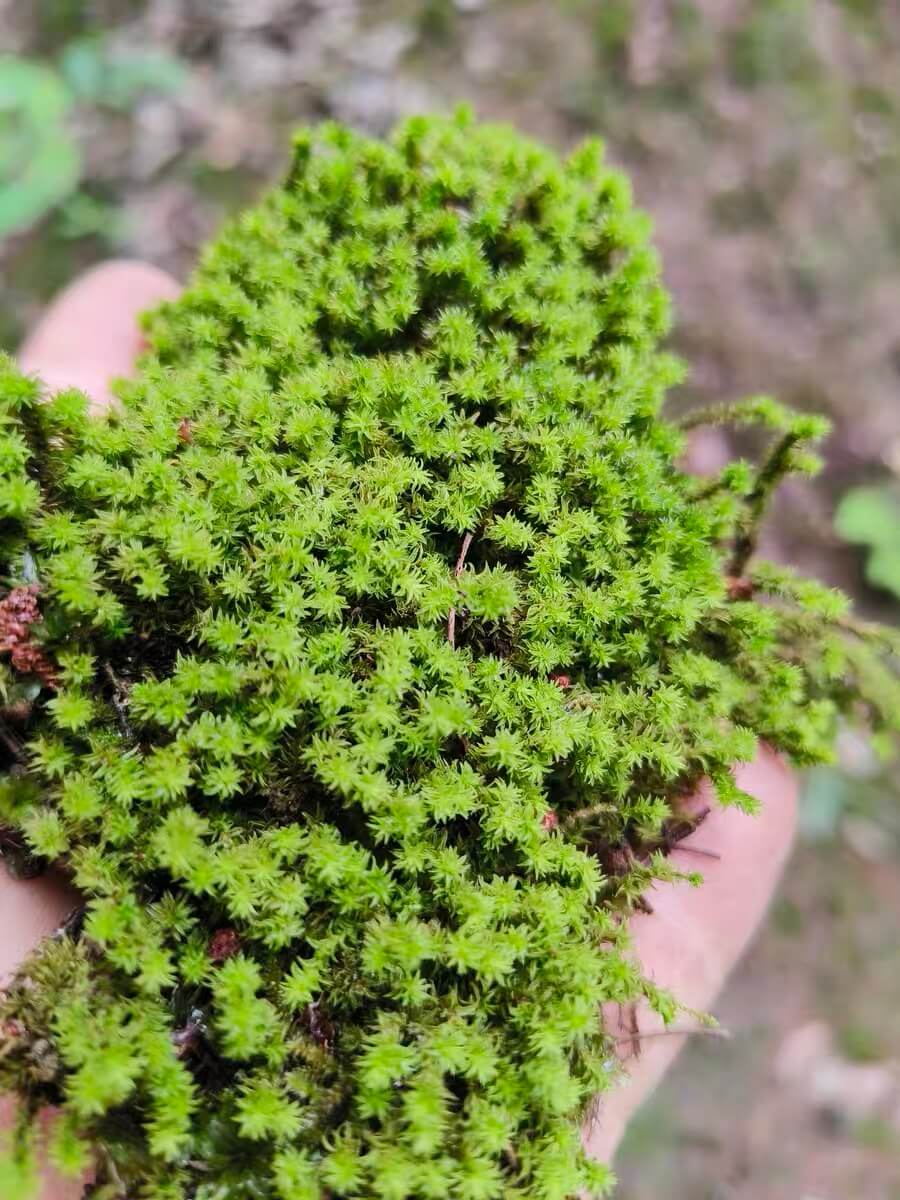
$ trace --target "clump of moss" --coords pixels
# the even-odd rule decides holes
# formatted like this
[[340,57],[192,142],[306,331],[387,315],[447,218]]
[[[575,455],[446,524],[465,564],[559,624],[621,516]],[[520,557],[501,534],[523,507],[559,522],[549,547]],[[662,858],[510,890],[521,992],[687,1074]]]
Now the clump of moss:
[[20,1157],[40,1106],[61,1104],[51,1155],[70,1172],[94,1163],[101,1195],[159,1200],[318,1200],[322,1197],[559,1200],[608,1185],[608,1170],[583,1156],[577,1123],[612,1077],[599,1006],[645,995],[667,1016],[675,1010],[630,961],[623,918],[651,880],[674,874],[660,848],[687,792],[706,775],[724,804],[753,805],[731,776],[763,737],[802,764],[828,759],[839,713],[863,715],[879,729],[897,725],[897,684],[884,660],[896,647],[887,634],[854,625],[841,596],[751,558],[766,499],[786,471],[811,469],[821,422],[761,400],[702,417],[756,420],[775,432],[763,465],[733,464],[716,479],[694,479],[677,465],[686,437],[659,410],[682,367],[657,347],[668,313],[644,217],[632,210],[627,184],[589,143],[565,161],[508,130],[460,117],[411,119],[384,145],[330,125],[298,136],[288,180],[209,246],[184,296],[149,319],[150,351],[116,411],[94,420],[77,391],[47,399],[7,361],[0,376],[2,557],[8,589],[28,588],[32,658],[7,659],[1,818],[33,859],[65,865],[86,907],[24,966],[1,1006],[5,1033],[0,1084],[21,1096]]

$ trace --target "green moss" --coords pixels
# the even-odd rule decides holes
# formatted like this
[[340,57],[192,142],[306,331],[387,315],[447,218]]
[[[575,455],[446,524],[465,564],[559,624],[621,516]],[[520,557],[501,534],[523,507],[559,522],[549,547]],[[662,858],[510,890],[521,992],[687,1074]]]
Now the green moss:
[[10,1036],[0,1075],[33,1109],[53,1100],[65,1111],[56,1157],[77,1166],[83,1141],[111,1195],[173,1200],[451,1197],[562,1200],[609,1181],[581,1152],[577,1122],[613,1078],[598,1006],[646,995],[670,1019],[676,1008],[630,961],[623,918],[650,880],[674,874],[660,848],[678,799],[705,774],[724,803],[754,807],[730,774],[764,737],[803,764],[827,759],[841,710],[895,726],[898,686],[883,661],[889,636],[854,625],[840,596],[751,559],[761,512],[782,474],[816,467],[806,446],[823,428],[764,399],[706,417],[759,422],[773,430],[773,450],[758,470],[741,463],[713,480],[694,480],[677,466],[685,435],[659,415],[665,392],[682,367],[657,349],[669,312],[643,219],[593,143],[564,162],[505,128],[473,125],[464,113],[452,120],[413,118],[382,145],[330,125],[298,136],[289,180],[213,242],[182,298],[149,319],[150,352],[115,413],[94,421],[75,391],[41,404],[38,387],[7,364],[0,379],[2,547],[10,584],[39,580],[42,623],[28,630],[59,677],[33,701],[0,791],[0,814],[36,855],[64,861],[87,900],[84,917],[26,965],[2,1008]]

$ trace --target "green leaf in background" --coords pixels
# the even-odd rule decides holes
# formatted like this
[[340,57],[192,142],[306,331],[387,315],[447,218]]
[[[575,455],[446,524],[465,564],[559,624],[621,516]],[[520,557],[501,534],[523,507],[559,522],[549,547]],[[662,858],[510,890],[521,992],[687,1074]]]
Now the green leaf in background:
[[835,838],[841,818],[849,804],[852,794],[852,781],[841,771],[826,765],[808,770],[804,776],[799,809],[799,829],[801,837],[808,842],[826,841]]
[[835,518],[836,527],[841,536],[850,541],[873,545],[900,540],[900,499],[890,486],[874,487],[856,488],[847,493],[839,504]]
[[75,190],[81,176],[81,158],[78,148],[66,128],[65,121],[71,107],[71,96],[63,80],[51,68],[13,57],[2,57],[0,61],[0,237],[28,227]]
[[900,493],[891,485],[856,488],[847,493],[839,504],[835,516],[835,526],[839,534],[847,540],[871,547],[866,566],[866,578],[874,585],[889,591],[900,599]]
[[155,50],[136,52],[114,51],[101,39],[85,39],[68,44],[60,56],[60,70],[77,99],[126,110],[142,93],[173,94],[181,88],[188,76],[184,67],[174,56]]
[[113,249],[125,241],[128,228],[127,216],[113,205],[80,190],[65,200],[59,211],[57,228],[61,236],[69,241],[87,237],[100,237]]
[[884,543],[875,547],[869,557],[866,564],[866,577],[873,584],[892,592],[895,596],[900,597],[900,528],[897,531],[895,544],[891,545]]
[[85,39],[71,43],[63,49],[59,59],[59,68],[74,96],[81,100],[95,100],[103,94],[105,88],[104,73],[107,67],[97,41]]
[[[129,52],[114,50],[102,38],[73,41],[61,52],[58,69],[14,56],[0,57],[0,237],[27,228],[75,193],[82,174],[81,150],[65,124],[74,104],[79,102],[126,110],[144,93],[170,94],[182,87],[187,75],[181,63],[169,54],[155,50]],[[82,204],[69,212],[70,237],[97,232],[94,213]]]

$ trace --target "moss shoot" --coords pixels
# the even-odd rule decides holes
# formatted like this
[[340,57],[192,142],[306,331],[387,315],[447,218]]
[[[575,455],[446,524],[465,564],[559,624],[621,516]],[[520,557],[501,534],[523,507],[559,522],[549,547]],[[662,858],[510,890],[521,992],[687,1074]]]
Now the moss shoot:
[[887,731],[899,723],[893,635],[855,623],[842,596],[754,558],[758,525],[774,487],[788,471],[811,471],[822,422],[761,398],[695,418],[748,421],[770,429],[771,447],[759,466],[737,461],[715,478],[693,478],[679,463],[686,437],[660,410],[682,366],[657,347],[669,317],[645,217],[632,208],[627,183],[589,142],[564,160],[506,128],[478,125],[462,112],[453,119],[412,118],[382,144],[330,124],[297,136],[288,180],[211,243],[182,298],[148,318],[149,351],[115,412],[93,419],[77,390],[48,397],[7,360],[0,364],[0,682],[2,690],[0,817],[11,856],[35,870],[52,863],[70,873],[85,905],[26,962],[0,1002],[0,1088],[20,1096],[20,1125],[0,1172],[4,1197],[25,1191],[41,1107],[60,1106],[49,1153],[63,1171],[92,1168],[103,1200],[562,1200],[609,1187],[609,1170],[582,1154],[578,1126],[615,1077],[599,1006],[646,996],[669,1019],[677,1004],[644,979],[629,953],[625,919],[650,881],[676,875],[664,852],[685,795],[705,775],[725,805],[753,806],[731,775],[764,738],[800,764],[827,761],[842,714]]

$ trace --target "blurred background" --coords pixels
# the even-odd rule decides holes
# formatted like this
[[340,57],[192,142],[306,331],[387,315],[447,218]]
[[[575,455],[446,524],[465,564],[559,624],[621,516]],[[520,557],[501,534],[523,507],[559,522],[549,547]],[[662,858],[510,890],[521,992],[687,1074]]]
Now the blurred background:
[[[11,350],[55,290],[89,264],[116,253],[143,256],[182,277],[222,217],[253,198],[283,167],[291,126],[328,115],[378,133],[404,113],[470,101],[482,116],[506,119],[564,149],[588,133],[605,137],[610,158],[631,170],[638,200],[653,216],[677,315],[676,346],[690,362],[690,379],[673,402],[683,406],[768,390],[798,407],[827,411],[836,423],[821,478],[783,489],[767,551],[849,590],[866,613],[888,621],[900,618],[900,2],[893,0],[270,0],[0,0],[0,346]],[[847,733],[836,764],[805,779],[800,843],[770,921],[717,1009],[731,1040],[699,1039],[633,1127],[619,1162],[621,1200],[900,1200],[900,768],[882,768],[866,741]],[[697,469],[714,470],[735,448],[716,430],[695,447]]]

